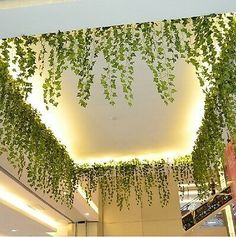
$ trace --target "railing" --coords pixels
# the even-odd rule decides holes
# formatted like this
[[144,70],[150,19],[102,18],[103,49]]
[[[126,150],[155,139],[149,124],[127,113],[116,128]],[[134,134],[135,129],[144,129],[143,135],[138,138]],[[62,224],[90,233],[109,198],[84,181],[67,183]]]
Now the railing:
[[199,207],[201,205],[200,202],[200,200],[198,196],[197,196],[189,202],[182,206],[180,210],[182,214],[183,215],[184,215],[183,213],[187,211],[188,212],[192,210],[194,206],[194,210],[196,207],[196,203],[199,203]]
[[222,209],[221,211],[209,218],[209,220],[207,217],[207,220],[200,224],[202,228],[204,228],[221,227],[226,226],[224,214],[223,215]]
[[207,217],[216,211],[220,209],[230,202],[232,199],[230,186],[219,192],[221,193],[216,194],[209,199],[209,200],[204,203],[199,207],[192,211],[186,214],[182,217],[182,220],[183,226],[186,231],[190,229],[194,226],[202,221]]

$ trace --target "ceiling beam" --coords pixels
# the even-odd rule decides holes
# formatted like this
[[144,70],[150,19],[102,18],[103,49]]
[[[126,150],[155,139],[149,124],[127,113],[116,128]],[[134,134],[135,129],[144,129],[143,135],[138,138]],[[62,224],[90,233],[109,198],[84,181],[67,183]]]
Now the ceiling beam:
[[236,1],[228,0],[177,0],[106,0],[69,0],[61,2],[49,3],[40,5],[20,7],[6,9],[0,9],[0,38],[5,38],[26,35],[32,35],[45,33],[78,29],[90,28],[131,23],[140,23],[150,21],[154,21],[162,19],[179,18],[194,16],[205,15],[213,13],[220,13],[236,11]]

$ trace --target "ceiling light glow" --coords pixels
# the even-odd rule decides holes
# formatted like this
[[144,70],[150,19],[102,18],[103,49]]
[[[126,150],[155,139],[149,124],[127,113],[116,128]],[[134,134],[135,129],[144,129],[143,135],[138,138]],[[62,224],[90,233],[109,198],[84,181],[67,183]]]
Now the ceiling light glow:
[[172,163],[176,158],[185,156],[186,154],[184,150],[184,152],[180,151],[170,151],[168,152],[152,153],[135,155],[119,156],[113,156],[95,157],[87,157],[87,159],[85,160],[79,160],[81,161],[76,160],[76,163],[79,164],[87,163],[93,165],[91,164],[98,163],[102,163],[110,161],[129,161],[135,158],[136,158],[142,161],[147,160],[159,160],[164,159],[168,162]]
[[[0,186],[0,200],[7,204],[11,207],[13,206],[15,208],[30,216],[47,225],[56,229],[59,227],[59,223],[54,220],[50,217],[35,209],[34,209],[28,205],[21,199],[17,196],[12,193],[8,192],[4,187]],[[15,232],[18,230],[13,229],[10,231]]]

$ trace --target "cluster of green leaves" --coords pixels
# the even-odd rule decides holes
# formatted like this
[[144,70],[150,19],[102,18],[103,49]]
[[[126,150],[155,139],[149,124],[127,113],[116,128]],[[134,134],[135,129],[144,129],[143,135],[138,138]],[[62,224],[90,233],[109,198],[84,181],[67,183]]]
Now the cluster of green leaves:
[[15,80],[12,79],[8,71],[7,65],[0,59],[0,143],[0,155],[4,153],[9,161],[18,171],[20,177],[25,169],[27,175],[29,184],[36,190],[38,189],[43,190],[44,193],[47,193],[57,201],[71,206],[73,202],[75,189],[76,179],[74,163],[66,151],[65,147],[59,143],[51,131],[42,123],[37,111],[32,109],[31,105],[27,104],[24,99],[24,94],[21,93],[22,89]]
[[[153,74],[153,80],[156,86],[158,92],[165,103],[173,102],[173,94],[176,92],[174,82],[174,65],[178,58],[182,56],[182,46],[181,39],[188,40],[186,27],[181,20],[168,20],[170,21],[152,22],[148,23],[124,25],[74,31],[63,32],[44,34],[40,36],[26,36],[18,38],[5,39],[0,42],[0,54],[3,55],[3,60],[10,66],[15,65],[14,71],[19,69],[18,80],[23,80],[30,90],[29,78],[38,72],[46,78],[43,85],[45,103],[50,104],[57,105],[57,100],[61,93],[61,80],[63,72],[68,69],[72,70],[77,77],[77,94],[80,104],[85,107],[90,97],[91,87],[94,81],[94,77],[93,68],[99,56],[103,56],[104,60],[103,70],[100,77],[104,92],[105,98],[114,106],[117,95],[117,84],[120,83],[126,100],[131,106],[133,97],[132,87],[132,83],[134,79],[134,66],[136,57],[141,57],[147,64]],[[192,21],[192,18],[185,21]]]
[[216,181],[218,181],[218,170],[222,165],[224,154],[224,149],[226,137],[226,133],[233,135],[236,130],[236,37],[236,23],[234,18],[231,16],[227,18],[228,28],[224,30],[223,36],[219,33],[218,37],[220,48],[218,55],[212,55],[212,59],[210,56],[210,50],[205,48],[208,62],[211,63],[211,68],[207,71],[202,70],[201,75],[202,78],[206,78],[210,84],[210,89],[206,90],[205,108],[205,112],[201,127],[198,132],[198,137],[195,143],[192,154],[194,169],[194,175],[195,181],[199,189],[200,193],[203,197],[207,195],[208,185],[212,178]]
[[156,188],[158,192],[161,205],[165,206],[169,203],[170,195],[169,185],[170,173],[174,176],[175,181],[180,185],[186,183],[192,182],[192,164],[190,155],[175,160],[174,164],[171,164],[164,160],[150,161],[146,160],[142,161],[135,159],[129,161],[117,162],[111,161],[107,163],[102,163],[90,165],[89,164],[77,165],[77,179],[79,183],[85,191],[88,200],[92,198],[92,194],[96,191],[100,189],[104,203],[111,203],[114,199],[121,210],[125,204],[128,208],[130,205],[130,196],[133,191],[135,194],[137,204],[142,204],[143,200],[143,195],[147,195],[148,204],[151,205],[153,200],[153,188]]

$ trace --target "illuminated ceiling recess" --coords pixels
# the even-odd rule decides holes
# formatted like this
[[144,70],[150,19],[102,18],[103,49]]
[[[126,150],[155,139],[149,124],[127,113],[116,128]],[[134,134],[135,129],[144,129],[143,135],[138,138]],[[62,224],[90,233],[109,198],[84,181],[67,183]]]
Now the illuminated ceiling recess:
[[102,67],[102,58],[96,64],[94,70],[95,77],[91,92],[91,97],[86,108],[80,106],[76,97],[76,77],[68,70],[62,77],[62,95],[60,98],[58,108],[52,107],[47,111],[43,102],[41,80],[36,77],[32,80],[34,86],[32,94],[29,99],[30,103],[42,113],[42,119],[45,124],[50,127],[58,139],[65,145],[71,157],[78,162],[92,162],[96,161],[103,162],[109,160],[126,160],[134,158],[145,159],[152,159],[167,158],[171,159],[191,153],[197,131],[200,125],[204,110],[204,96],[197,79],[193,66],[181,61],[177,63],[175,73],[176,77],[175,81],[177,92],[174,97],[175,101],[171,104],[166,106],[157,92],[153,82],[152,73],[141,59],[136,60],[133,86],[134,90],[134,95],[133,106],[129,107],[123,97],[122,89],[118,82],[117,90],[118,92],[117,104],[113,107],[104,99],[103,90],[100,84],[99,71]]
[[47,0],[35,1],[31,0],[21,1],[0,1],[0,19],[4,19],[4,24],[0,24],[1,38],[11,37],[23,35],[41,34],[42,33],[62,31],[85,28],[92,28],[97,27],[131,23],[139,23],[149,21],[154,21],[162,19],[179,18],[217,13],[230,12],[236,11],[236,1],[230,0],[179,0],[175,1],[171,0],[88,0],[77,0],[51,1]]
[[43,237],[50,236],[45,232],[51,232],[55,231],[55,229],[50,227],[48,227],[37,221],[15,210],[14,211],[14,206],[10,206],[5,205],[0,201],[0,236],[45,236]]
[[11,193],[4,189],[4,187],[0,186],[0,201],[16,208],[24,213],[25,213],[39,221],[44,223],[56,229],[58,228],[59,224],[51,218],[43,213],[31,207],[26,203],[22,200],[12,193]]

